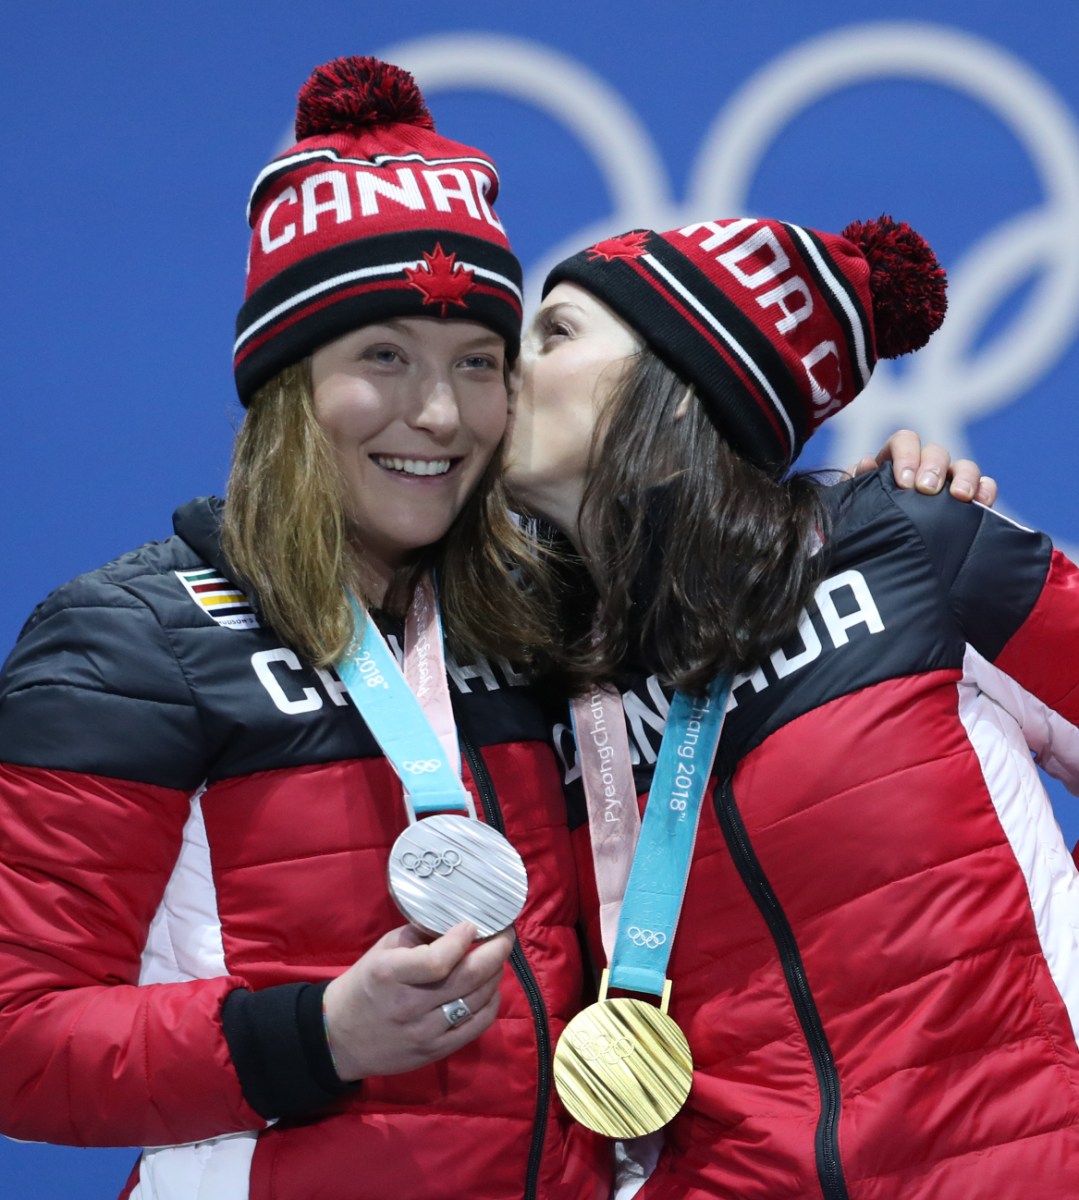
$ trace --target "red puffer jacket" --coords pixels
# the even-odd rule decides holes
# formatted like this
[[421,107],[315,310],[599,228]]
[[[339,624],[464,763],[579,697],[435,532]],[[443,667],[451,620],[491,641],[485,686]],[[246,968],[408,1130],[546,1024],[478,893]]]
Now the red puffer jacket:
[[[827,575],[794,638],[758,670],[738,678],[705,805],[671,961],[671,1013],[688,1037],[696,1069],[688,1103],[667,1128],[662,1155],[639,1200],[1053,1200],[1079,1194],[1079,883],[1030,754],[1079,792],[1079,572],[1041,537],[977,506],[896,491],[889,478],[872,477],[835,489]],[[667,702],[652,681],[625,694],[641,793],[647,792]]]
[[551,1095],[549,1048],[580,1001],[582,972],[575,926],[578,909],[564,805],[541,702],[505,662],[451,665],[454,702],[464,746],[465,780],[485,821],[502,826],[527,863],[530,888],[494,1027],[452,1057],[410,1073],[340,1086],[319,1043],[321,984],[343,970],[385,932],[404,923],[386,892],[387,851],[406,821],[399,784],[332,673],[307,669],[220,576],[216,503],[201,500],[177,513],[177,537],[141,549],[62,588],[35,612],[4,669],[0,693],[0,1126],[10,1136],[76,1145],[147,1145],[131,1187],[133,1197],[428,1200],[443,1198],[589,1200],[606,1192],[603,1148],[570,1123]]

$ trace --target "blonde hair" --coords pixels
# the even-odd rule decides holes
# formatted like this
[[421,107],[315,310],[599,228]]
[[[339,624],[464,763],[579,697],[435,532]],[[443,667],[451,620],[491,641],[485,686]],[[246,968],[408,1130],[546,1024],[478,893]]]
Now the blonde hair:
[[[309,359],[285,369],[255,394],[236,441],[225,506],[222,533],[223,550],[238,581],[251,590],[265,619],[291,648],[316,667],[338,661],[354,633],[347,593],[361,575],[362,549],[351,535],[342,480],[333,450],[316,418]],[[553,655],[557,623],[551,582],[544,563],[544,552],[509,512],[501,479],[499,451],[445,537],[412,556],[388,591],[386,606],[401,614],[421,571],[434,568],[438,576],[444,632],[453,651],[501,655],[524,666],[545,667]]]

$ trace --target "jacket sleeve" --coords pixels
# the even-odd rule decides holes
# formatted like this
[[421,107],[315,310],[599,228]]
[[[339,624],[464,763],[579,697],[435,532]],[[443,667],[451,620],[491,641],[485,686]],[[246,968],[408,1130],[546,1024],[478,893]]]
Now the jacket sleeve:
[[1059,551],[1054,549],[1043,586],[1031,611],[997,656],[995,664],[1044,703],[1049,712],[1039,724],[1039,744],[1035,746],[1041,766],[1066,784],[1073,793],[1079,794],[1079,569]]
[[260,1128],[266,1123],[245,1099],[222,1032],[223,1001],[245,981],[232,976],[138,987],[141,957],[150,924],[178,856],[191,799],[206,765],[198,714],[166,634],[147,605],[119,584],[93,587],[70,585],[33,617],[0,675],[0,1063],[0,1131],[17,1138],[83,1145],[163,1145]]
[[1020,723],[1041,766],[1079,794],[1079,570],[1043,535],[979,505],[963,505],[947,497],[921,497],[913,501],[905,494],[894,494],[913,520],[948,591],[949,603],[970,646],[1014,684],[1003,684],[982,667],[975,672],[981,686],[1009,709]]

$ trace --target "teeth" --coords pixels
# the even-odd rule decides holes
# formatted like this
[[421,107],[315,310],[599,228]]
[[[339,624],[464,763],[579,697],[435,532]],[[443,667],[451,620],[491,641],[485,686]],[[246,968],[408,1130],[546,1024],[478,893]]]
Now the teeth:
[[433,460],[417,460],[387,456],[375,455],[375,461],[382,467],[407,474],[419,476],[432,476],[444,474],[450,469],[451,463],[449,459]]

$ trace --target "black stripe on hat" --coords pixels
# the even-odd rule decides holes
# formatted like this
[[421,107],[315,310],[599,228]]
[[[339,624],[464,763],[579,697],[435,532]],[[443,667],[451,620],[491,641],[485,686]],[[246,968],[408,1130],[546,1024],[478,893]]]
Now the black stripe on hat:
[[[300,299],[305,293],[329,294],[359,281],[345,278],[364,271],[372,278],[387,278],[384,268],[398,268],[399,264],[414,265],[441,245],[445,255],[454,254],[457,264],[466,264],[497,277],[479,276],[487,285],[502,288],[519,304],[521,295],[521,267],[514,255],[491,241],[440,229],[420,229],[354,239],[303,258],[272,276],[247,299],[239,312],[236,323],[237,341],[245,335],[256,336],[268,325],[286,318],[290,308],[306,302]],[[399,268],[396,275],[403,279],[403,268]],[[252,328],[262,320],[258,330]]]
[[[793,380],[788,366],[760,324],[755,321],[703,271],[664,238],[652,242],[649,248],[654,258],[684,286],[752,360],[774,393],[793,427],[796,444],[800,448],[805,436],[804,408],[805,400],[803,389]],[[784,428],[784,442],[790,439],[783,418],[775,409],[775,403],[769,395],[762,393],[761,403],[769,406],[777,422]],[[752,378],[752,373],[732,348],[735,361],[745,373]],[[790,446],[793,458],[796,449]]]
[[[791,392],[798,390],[778,353],[766,336],[694,265],[658,235],[651,232],[643,251],[655,258],[655,266],[642,257],[604,257],[582,252],[555,266],[544,284],[544,295],[561,280],[576,282],[610,306],[682,377],[693,383],[713,422],[739,452],[772,473],[781,473],[800,449],[805,437],[804,403],[799,393],[790,412]],[[794,445],[781,415],[761,385],[719,332],[675,289],[657,266],[676,279],[746,351],[779,397],[794,429]]]
[[[435,228],[362,238],[308,256],[270,278],[250,296],[238,314],[234,367],[237,389],[244,402],[285,367],[299,361],[324,344],[363,325],[396,317],[444,317],[475,321],[488,326],[505,339],[510,360],[519,352],[521,317],[521,267],[511,252],[486,240]],[[446,303],[444,312],[411,282],[406,272],[438,248],[473,270],[472,287],[455,303]]]
[[[875,364],[873,329],[856,291],[842,268],[815,231],[802,227],[783,223],[806,271],[827,303],[839,327],[843,332],[849,362],[859,371],[856,392],[866,386]],[[837,294],[837,287],[847,299],[859,323],[865,348],[865,361],[868,373],[866,379],[860,379],[859,359],[851,316]],[[831,278],[823,272],[798,235],[803,235],[814,246],[829,269]]]

